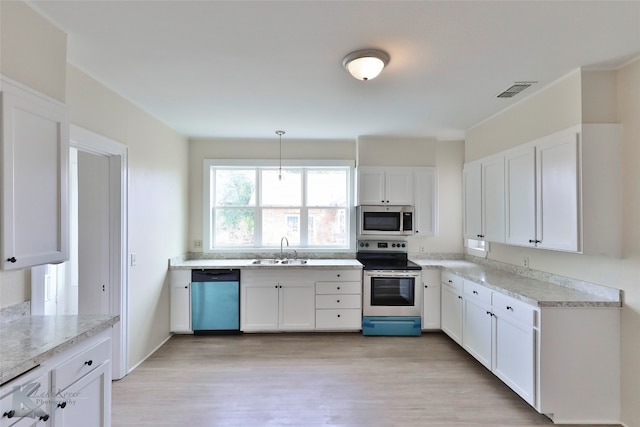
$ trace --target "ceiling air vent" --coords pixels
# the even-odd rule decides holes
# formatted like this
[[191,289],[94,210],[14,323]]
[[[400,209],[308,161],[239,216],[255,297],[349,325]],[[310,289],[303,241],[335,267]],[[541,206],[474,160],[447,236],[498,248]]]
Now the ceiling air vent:
[[499,98],[509,98],[513,97],[537,82],[533,81],[522,81],[520,82],[516,82],[510,87],[505,90],[501,93],[496,96]]

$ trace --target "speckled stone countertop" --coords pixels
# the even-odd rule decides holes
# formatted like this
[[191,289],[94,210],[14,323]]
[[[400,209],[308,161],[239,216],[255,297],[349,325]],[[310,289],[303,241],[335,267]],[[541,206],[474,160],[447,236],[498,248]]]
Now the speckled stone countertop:
[[169,269],[188,269],[211,268],[235,268],[252,269],[277,268],[296,269],[319,268],[335,268],[358,269],[362,269],[362,264],[354,259],[309,259],[307,263],[300,265],[266,264],[253,264],[254,259],[191,259],[187,260],[170,260]]
[[620,290],[565,278],[563,285],[525,276],[493,267],[464,260],[436,260],[412,259],[424,268],[442,268],[466,279],[483,285],[494,290],[538,307],[622,307]]
[[119,316],[106,315],[52,316],[38,315],[34,316],[24,316],[8,322],[0,324],[0,385],[37,366],[50,357],[63,351],[75,344],[97,334],[113,325],[119,321]]

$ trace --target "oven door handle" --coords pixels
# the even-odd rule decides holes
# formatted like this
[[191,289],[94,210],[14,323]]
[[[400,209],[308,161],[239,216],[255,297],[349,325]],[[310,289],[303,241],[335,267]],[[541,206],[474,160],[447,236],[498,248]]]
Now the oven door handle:
[[373,270],[369,271],[364,271],[365,277],[412,277],[417,278],[421,276],[421,273],[417,272],[413,272],[397,271],[393,272],[384,270]]

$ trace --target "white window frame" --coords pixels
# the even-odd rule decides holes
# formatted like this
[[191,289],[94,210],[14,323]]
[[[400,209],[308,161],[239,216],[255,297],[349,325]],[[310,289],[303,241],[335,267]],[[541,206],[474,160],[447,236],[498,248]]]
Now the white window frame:
[[[231,246],[211,247],[213,236],[211,228],[211,198],[213,190],[211,183],[210,171],[212,167],[253,168],[268,168],[279,167],[280,163],[279,159],[203,159],[203,253],[235,252],[268,253],[273,252],[275,246],[264,246],[260,245],[246,246]],[[354,252],[356,245],[356,221],[354,192],[355,178],[355,162],[348,160],[306,160],[282,159],[282,168],[302,168],[309,169],[348,168],[347,185],[347,202],[346,237],[347,241],[345,246],[308,246],[306,240],[301,238],[301,246],[295,246],[300,250],[321,253],[343,253]],[[301,209],[299,226],[301,231],[307,222],[303,220],[308,208],[305,200]],[[256,234],[261,233],[261,224],[256,221],[254,230]],[[256,185],[260,186],[259,177]]]

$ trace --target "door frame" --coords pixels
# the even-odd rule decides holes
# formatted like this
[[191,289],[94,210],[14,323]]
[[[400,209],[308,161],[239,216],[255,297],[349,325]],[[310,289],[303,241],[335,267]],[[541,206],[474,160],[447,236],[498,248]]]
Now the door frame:
[[[76,125],[70,124],[69,132],[70,140],[70,146],[82,152],[109,157],[109,169],[110,191],[109,197],[110,213],[110,229],[115,231],[110,234],[110,275],[112,279],[110,292],[109,311],[111,315],[120,315],[120,321],[115,324],[112,329],[112,379],[120,379],[127,375],[128,371],[128,149],[126,145]],[[31,314],[44,314],[44,270],[39,267],[32,268],[31,292],[32,296]]]
[[114,379],[122,379],[128,372],[128,224],[128,149],[126,145],[73,124],[70,124],[70,146],[84,152],[109,157],[110,195],[110,229],[115,231],[109,236],[111,252],[110,274],[113,279],[109,304],[111,314],[120,315],[120,321],[113,326],[112,369]]

